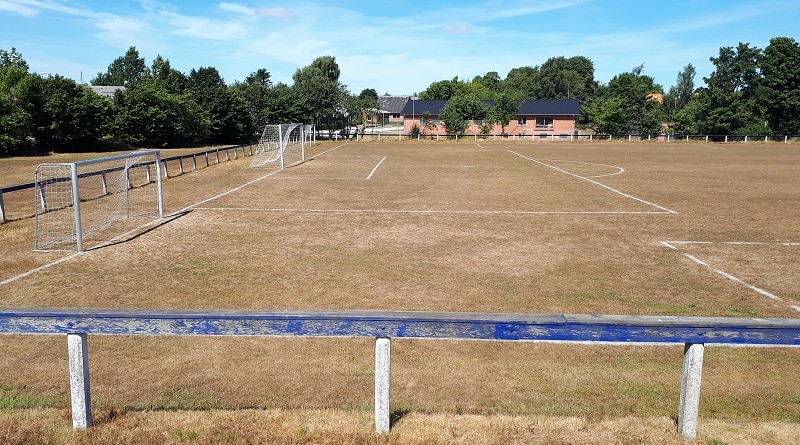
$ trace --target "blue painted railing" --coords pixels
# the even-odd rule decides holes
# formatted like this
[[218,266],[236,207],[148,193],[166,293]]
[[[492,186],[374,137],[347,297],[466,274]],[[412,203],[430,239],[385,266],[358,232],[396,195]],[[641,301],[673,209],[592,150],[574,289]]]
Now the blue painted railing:
[[73,426],[78,429],[91,427],[87,335],[275,336],[366,337],[376,338],[375,413],[376,431],[389,431],[390,338],[458,339],[506,341],[541,341],[622,344],[683,344],[685,353],[678,416],[678,433],[687,438],[695,438],[704,345],[708,344],[723,345],[745,345],[800,346],[800,319],[770,319],[662,316],[551,315],[390,311],[276,311],[37,308],[0,308],[0,334],[67,334],[68,342],[72,396]]

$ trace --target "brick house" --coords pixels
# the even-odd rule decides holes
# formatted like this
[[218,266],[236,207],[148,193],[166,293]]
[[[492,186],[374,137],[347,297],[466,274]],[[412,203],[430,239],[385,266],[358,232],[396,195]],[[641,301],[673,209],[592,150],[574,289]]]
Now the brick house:
[[377,123],[384,125],[391,123],[403,123],[402,111],[407,102],[413,98],[409,96],[379,96],[378,101],[379,111],[378,109]]
[[[511,120],[505,128],[505,134],[512,135],[533,135],[542,136],[575,134],[575,121],[580,112],[580,102],[576,99],[562,99],[560,100],[525,100],[520,108],[516,118]],[[409,100],[401,112],[404,124],[404,133],[410,134],[415,122],[425,134],[436,134],[445,135],[446,131],[441,122],[440,113],[448,101],[442,100]],[[466,134],[479,134],[483,121],[470,121]],[[431,122],[428,127],[423,126],[421,121],[425,111],[429,114]],[[503,132],[499,125],[494,125],[489,134],[499,134]],[[493,106],[493,101],[484,101],[489,107]]]

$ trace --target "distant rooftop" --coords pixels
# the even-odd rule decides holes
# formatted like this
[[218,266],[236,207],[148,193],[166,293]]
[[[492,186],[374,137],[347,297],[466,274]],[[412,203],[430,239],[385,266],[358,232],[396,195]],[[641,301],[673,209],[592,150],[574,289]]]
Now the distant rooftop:
[[124,86],[89,86],[95,93],[105,97],[111,98],[116,91],[125,91],[126,87]]

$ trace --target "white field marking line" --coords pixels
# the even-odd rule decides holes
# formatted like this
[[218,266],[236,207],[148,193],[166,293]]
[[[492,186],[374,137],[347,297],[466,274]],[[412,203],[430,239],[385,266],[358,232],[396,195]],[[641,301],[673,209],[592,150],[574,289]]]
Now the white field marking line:
[[587,176],[583,178],[597,178],[618,175],[624,172],[624,170],[622,167],[604,164],[595,163],[579,161],[563,160],[559,159],[551,160],[552,161],[558,162],[575,163],[589,165],[600,166],[612,168],[619,170],[615,173],[611,173],[602,175]]
[[[257,178],[227,191],[188,206],[172,214],[175,215],[180,214],[206,203],[238,191],[248,186],[267,178],[273,176],[283,170],[277,170]],[[330,152],[348,144],[346,143],[340,145],[318,154],[313,157],[307,159],[312,159],[317,156]]]
[[344,146],[350,144],[346,142],[330,149],[317,154],[308,158],[309,159],[313,159],[318,156],[331,152],[340,148]]
[[13,277],[7,279],[0,282],[0,286],[2,286],[13,282],[26,277],[35,273],[49,268],[61,263],[69,260],[82,254],[83,253],[73,253],[69,255],[59,259],[23,273]]
[[664,212],[658,211],[515,211],[493,210],[412,210],[372,209],[315,209],[293,208],[245,208],[223,207],[195,207],[196,210],[215,211],[236,211],[259,212],[284,212],[289,213],[293,212],[302,213],[376,213],[399,214],[455,214],[478,215],[595,215],[644,214],[664,214]]
[[776,301],[783,302],[781,298],[769,292],[764,290],[745,282],[738,278],[732,275],[720,270],[714,270],[714,272],[723,276],[731,280],[741,284],[750,289],[760,294],[772,299]]
[[288,181],[304,181],[325,180],[331,180],[354,181],[364,181],[364,178],[340,177],[283,177],[281,178],[275,178],[278,179]]
[[[33,274],[47,269],[86,253],[95,249],[91,249],[80,253],[74,253],[38,267],[13,277],[0,281],[0,286],[8,284]],[[164,218],[174,217],[198,206],[239,190],[247,186],[271,176],[281,171],[277,170],[223,193],[213,197],[188,206],[183,209],[166,216]],[[149,222],[127,232],[129,234],[147,227],[153,223]],[[333,151],[347,144],[345,143],[323,152],[316,155],[317,156]],[[120,236],[113,238],[118,240]]]
[[[776,295],[763,289],[743,281],[737,277],[718,269],[712,269],[716,273],[730,280],[738,283],[754,291],[775,301],[785,303],[783,299]],[[789,242],[787,243],[751,242],[719,242],[715,244],[734,245],[777,245],[793,247],[800,246],[800,243]],[[674,244],[704,244],[709,245],[715,243],[708,241],[661,241],[660,243],[666,247],[675,250],[679,250]],[[709,265],[698,258],[686,253],[682,254],[697,264],[710,269]],[[793,309],[800,312],[800,306],[796,305],[788,305]]]
[[384,156],[373,169],[366,179],[368,180],[372,179],[371,178],[384,161],[388,158]]
[[509,152],[528,160],[553,169],[569,175],[594,184],[627,198],[632,199],[647,205],[658,208],[670,214],[678,214],[678,212],[658,205],[650,202],[625,193],[588,178],[575,174],[554,166],[545,163],[513,151],[508,149]]
[[735,245],[742,245],[747,246],[752,245],[757,246],[774,245],[790,247],[800,247],[800,242],[752,242],[734,241],[722,242],[700,241],[661,241],[660,243],[668,247],[676,248],[672,245],[681,244],[712,244]]

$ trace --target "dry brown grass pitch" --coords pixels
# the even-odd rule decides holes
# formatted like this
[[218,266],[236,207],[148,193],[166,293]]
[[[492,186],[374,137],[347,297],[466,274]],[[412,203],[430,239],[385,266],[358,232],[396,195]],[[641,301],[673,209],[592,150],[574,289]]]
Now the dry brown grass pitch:
[[[187,211],[141,235],[76,256],[0,286],[0,306],[298,309],[365,309],[775,317],[797,317],[800,304],[800,147],[785,144],[412,142],[323,143],[310,149],[313,160],[267,177],[267,171],[250,169],[248,159],[223,163],[165,182],[167,213]],[[681,348],[402,340],[393,341],[392,409],[400,415],[389,436],[372,435],[373,345],[368,339],[328,339],[91,337],[89,343],[96,426],[84,434],[70,432],[65,339],[60,337],[5,336],[0,339],[0,363],[3,405],[37,408],[0,410],[0,441],[74,443],[218,443],[683,443],[674,432],[681,364]],[[699,443],[800,443],[800,349],[707,348],[700,408]],[[0,226],[0,283],[69,256],[62,253],[33,253],[33,219],[21,218]],[[0,172],[32,171],[39,159],[0,160]],[[234,193],[197,204],[256,179]]]

